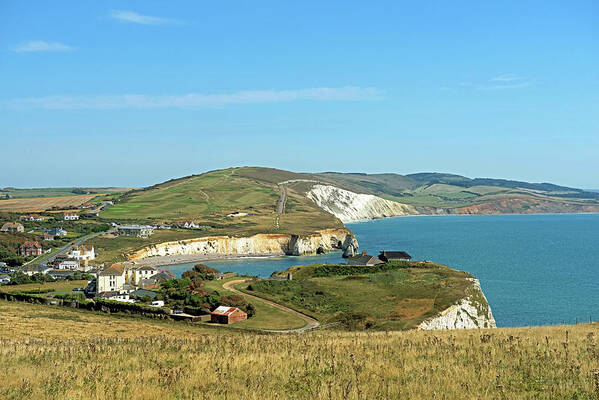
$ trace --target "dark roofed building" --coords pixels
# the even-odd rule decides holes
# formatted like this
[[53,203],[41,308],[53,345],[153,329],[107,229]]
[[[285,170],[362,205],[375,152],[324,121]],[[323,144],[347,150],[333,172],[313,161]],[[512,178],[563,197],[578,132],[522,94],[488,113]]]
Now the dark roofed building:
[[362,254],[355,256],[348,257],[347,265],[364,265],[369,266],[383,263],[383,261],[378,258],[374,256],[369,255],[364,251],[363,250]]
[[412,257],[407,253],[403,251],[381,251],[379,256],[378,258],[384,262],[393,261],[407,261],[411,260]]
[[157,293],[154,291],[142,289],[138,289],[131,292],[130,291],[130,295],[136,298],[142,299],[145,295],[146,296],[153,300],[157,297]]

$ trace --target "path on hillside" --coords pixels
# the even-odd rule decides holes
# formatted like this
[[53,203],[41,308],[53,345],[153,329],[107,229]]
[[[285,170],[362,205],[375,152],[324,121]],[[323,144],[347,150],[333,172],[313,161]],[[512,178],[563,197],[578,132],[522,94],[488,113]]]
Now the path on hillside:
[[284,213],[285,206],[287,197],[286,189],[284,185],[279,185],[280,191],[281,189],[281,194],[278,205],[277,210],[277,214],[275,222],[275,225],[276,229],[280,229],[280,215]]
[[286,330],[263,330],[263,331],[279,333],[302,333],[316,328],[320,326],[320,323],[315,319],[309,316],[282,305],[266,299],[239,291],[233,287],[234,285],[245,282],[246,280],[242,279],[228,282],[223,285],[223,289],[228,290],[234,293],[252,298],[270,305],[274,307],[292,314],[299,317],[305,321],[306,325],[301,328]]

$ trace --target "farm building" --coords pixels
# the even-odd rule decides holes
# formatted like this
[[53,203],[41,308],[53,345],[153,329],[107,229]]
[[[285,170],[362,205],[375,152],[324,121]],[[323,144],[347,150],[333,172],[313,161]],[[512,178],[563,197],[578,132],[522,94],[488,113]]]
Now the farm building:
[[215,323],[226,324],[230,324],[242,321],[247,320],[247,314],[243,311],[235,307],[220,306],[211,313],[211,322]]
[[393,261],[409,261],[412,257],[407,253],[403,251],[381,251],[379,256],[378,258],[384,262]]
[[347,265],[365,265],[370,266],[383,263],[385,261],[383,261],[376,257],[367,254],[364,250],[361,255],[356,256],[348,257]]
[[24,227],[22,224],[14,222],[7,222],[2,225],[2,228],[0,228],[0,232],[24,232]]
[[27,241],[25,242],[19,246],[19,254],[23,256],[37,256],[42,255],[43,251],[42,246],[36,241]]

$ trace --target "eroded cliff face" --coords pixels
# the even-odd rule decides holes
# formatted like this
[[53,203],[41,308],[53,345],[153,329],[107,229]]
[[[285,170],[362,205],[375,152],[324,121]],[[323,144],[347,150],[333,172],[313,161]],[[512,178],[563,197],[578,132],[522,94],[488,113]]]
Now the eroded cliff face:
[[321,230],[310,235],[302,236],[287,234],[259,234],[249,237],[214,236],[167,242],[152,245],[126,255],[130,261],[143,259],[148,257],[180,255],[245,255],[249,256],[286,255],[310,255],[342,250],[345,254],[351,251],[357,251],[358,244],[352,232],[346,228]]
[[462,300],[443,311],[437,316],[422,322],[417,329],[426,330],[468,329],[496,328],[496,324],[490,308],[480,286],[478,279],[471,279],[473,285]]
[[334,186],[317,184],[312,187],[305,195],[320,207],[336,216],[343,222],[349,222],[397,216],[420,214],[414,206],[399,203],[381,198],[373,195],[361,194],[338,188]]

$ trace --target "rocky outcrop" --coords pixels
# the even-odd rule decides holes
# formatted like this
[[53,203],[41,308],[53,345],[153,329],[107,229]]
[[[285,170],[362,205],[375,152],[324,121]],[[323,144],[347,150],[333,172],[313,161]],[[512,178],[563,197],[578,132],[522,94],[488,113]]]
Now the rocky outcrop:
[[443,311],[439,315],[422,322],[417,329],[426,330],[468,329],[496,328],[496,324],[489,306],[480,286],[478,279],[470,279],[473,283],[462,300]]
[[321,208],[337,217],[343,222],[349,222],[374,219],[388,217],[419,214],[418,210],[412,206],[384,199],[373,195],[365,194],[360,194],[328,185],[316,184],[305,195],[317,204]]
[[166,242],[148,246],[126,255],[130,261],[159,256],[186,255],[218,255],[222,256],[233,255],[256,256],[279,255],[309,255],[325,253],[340,250],[346,252],[350,249],[355,252],[358,247],[358,243],[351,231],[345,228],[321,230],[309,235],[301,236],[289,234],[259,234],[249,237],[214,236],[176,241]]

